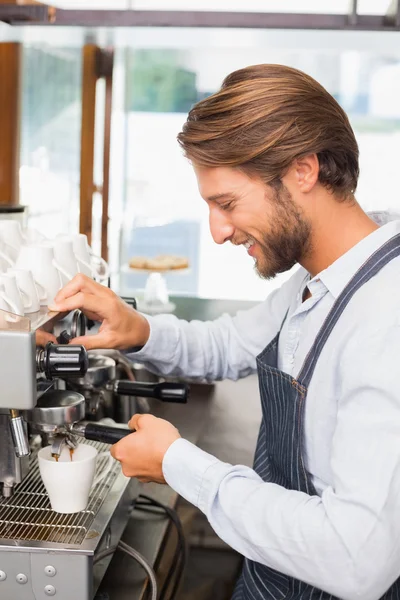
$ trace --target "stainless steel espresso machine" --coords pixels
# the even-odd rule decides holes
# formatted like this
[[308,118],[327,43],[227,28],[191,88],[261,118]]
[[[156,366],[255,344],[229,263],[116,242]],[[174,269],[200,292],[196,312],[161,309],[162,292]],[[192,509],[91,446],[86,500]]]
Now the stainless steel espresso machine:
[[39,474],[37,451],[44,445],[51,444],[53,454],[58,455],[65,444],[73,447],[84,438],[101,452],[130,432],[125,425],[134,400],[138,409],[146,396],[174,402],[186,402],[188,391],[186,384],[167,382],[135,382],[131,364],[119,352],[99,351],[87,354],[82,346],[48,344],[43,348],[36,347],[36,332],[40,329],[54,333],[62,343],[82,333],[84,319],[79,312],[72,315],[49,313],[44,309],[27,319],[0,310],[0,600],[44,600],[53,596],[61,600],[92,600],[113,556],[105,550],[116,547],[128,522],[133,503],[139,492],[139,483],[123,476],[119,463],[115,463],[108,475],[92,489],[88,505],[84,511],[72,515],[53,512]]

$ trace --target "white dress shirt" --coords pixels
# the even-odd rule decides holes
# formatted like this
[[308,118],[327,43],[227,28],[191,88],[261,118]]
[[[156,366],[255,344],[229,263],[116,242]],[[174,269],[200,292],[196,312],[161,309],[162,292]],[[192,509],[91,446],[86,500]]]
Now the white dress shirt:
[[[225,464],[182,438],[174,442],[164,456],[163,469],[166,482],[180,494],[203,511],[217,534],[231,546],[245,556],[343,599],[378,600],[400,575],[400,258],[395,258],[355,294],[334,328],[320,356],[307,393],[305,420],[305,459],[318,495],[312,496],[265,482],[249,467]],[[302,267],[280,288],[272,292],[264,302],[233,317],[225,315],[212,322],[182,321],[171,315],[150,317],[150,339],[133,357],[158,373],[210,379],[241,378],[256,370],[256,357],[278,333],[287,310],[288,315],[281,331],[278,353],[278,368],[296,377],[315,338],[335,300],[357,270],[374,251],[400,231],[400,221],[393,221],[379,228],[311,280]],[[302,303],[302,294],[306,284],[313,295]]]

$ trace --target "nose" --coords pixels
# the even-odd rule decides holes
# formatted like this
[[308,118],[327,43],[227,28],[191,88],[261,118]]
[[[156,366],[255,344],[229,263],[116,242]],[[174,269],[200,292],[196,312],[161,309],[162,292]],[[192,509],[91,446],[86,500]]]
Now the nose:
[[210,207],[209,216],[209,223],[210,231],[214,241],[218,244],[222,244],[231,239],[234,233],[234,227],[230,221],[226,213],[217,207]]

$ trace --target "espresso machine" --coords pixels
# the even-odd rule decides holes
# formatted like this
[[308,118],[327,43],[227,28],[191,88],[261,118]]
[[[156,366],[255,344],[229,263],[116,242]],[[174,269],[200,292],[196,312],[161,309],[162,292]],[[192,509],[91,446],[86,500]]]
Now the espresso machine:
[[[84,333],[85,319],[79,311],[68,315],[48,312],[44,309],[27,318],[0,311],[0,598],[6,600],[45,600],[53,595],[60,600],[92,600],[112,558],[107,549],[116,548],[129,519],[134,501],[139,492],[139,482],[124,476],[117,460],[105,478],[92,489],[87,507],[81,513],[65,514],[53,512],[40,477],[36,453],[42,446],[51,444],[53,455],[59,455],[64,445],[74,448],[83,438],[100,452],[109,449],[111,444],[132,433],[126,426],[130,409],[147,410],[146,398],[186,403],[189,388],[180,382],[135,382],[132,366],[122,354],[114,351],[99,351],[87,353],[83,347],[64,343]],[[39,329],[54,333],[61,344],[48,344],[44,347],[36,347],[36,333]]]

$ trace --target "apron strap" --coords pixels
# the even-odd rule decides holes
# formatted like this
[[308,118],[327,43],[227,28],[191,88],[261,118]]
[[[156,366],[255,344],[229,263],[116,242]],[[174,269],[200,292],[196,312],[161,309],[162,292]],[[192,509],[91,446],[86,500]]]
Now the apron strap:
[[339,318],[346,307],[357,290],[367,282],[387,264],[393,259],[400,255],[400,233],[389,240],[367,259],[367,260],[355,274],[338,297],[327,316],[304,362],[301,370],[297,379],[303,386],[307,388],[310,382],[318,359],[327,340]]

